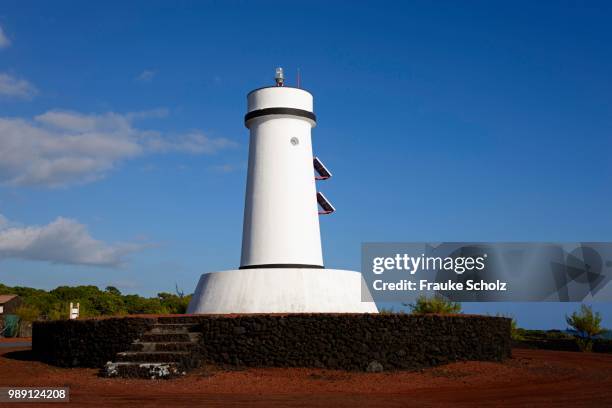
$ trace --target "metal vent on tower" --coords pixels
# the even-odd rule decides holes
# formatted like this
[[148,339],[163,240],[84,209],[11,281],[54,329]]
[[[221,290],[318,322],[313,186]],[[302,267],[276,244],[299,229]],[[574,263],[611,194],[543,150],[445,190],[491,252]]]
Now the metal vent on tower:
[[314,157],[313,160],[313,165],[318,175],[316,178],[318,180],[324,180],[329,179],[332,175],[332,174],[325,166],[318,157]]
[[323,210],[324,211],[318,213],[321,214],[325,214],[323,215],[330,214],[334,212],[335,212],[335,208],[333,206],[321,192],[317,192],[317,201],[319,205]]

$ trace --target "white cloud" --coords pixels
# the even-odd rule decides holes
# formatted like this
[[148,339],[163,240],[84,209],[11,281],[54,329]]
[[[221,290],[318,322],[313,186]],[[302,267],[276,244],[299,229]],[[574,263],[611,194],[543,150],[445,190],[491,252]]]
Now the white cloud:
[[148,82],[152,81],[156,74],[156,72],[152,70],[144,70],[136,79],[137,81],[142,82]]
[[160,152],[172,152],[196,154],[212,154],[219,150],[236,146],[236,143],[224,138],[210,138],[198,130],[184,135],[180,135],[168,138],[154,137],[150,137],[147,142],[147,146],[151,151]]
[[10,40],[6,35],[1,25],[0,28],[0,49],[9,47],[11,45],[11,41]]
[[54,187],[86,183],[99,179],[123,161],[142,155],[169,152],[199,154],[212,154],[222,149],[234,146],[235,143],[223,138],[211,138],[200,132],[194,132],[183,135],[165,135],[155,131],[140,129],[134,126],[134,121],[148,117],[162,117],[167,115],[167,110],[160,110],[123,114],[114,113],[96,114],[84,114],[76,112],[52,110],[28,120],[17,118],[0,118],[0,184],[27,185]]
[[1,214],[0,215],[0,230],[8,226],[8,219],[6,217]]
[[20,79],[4,73],[0,73],[0,96],[11,97],[26,99],[30,99],[38,93],[37,89],[30,83],[24,79]]
[[45,226],[11,226],[7,223],[0,227],[0,259],[12,258],[39,261],[47,261],[52,263],[115,267],[121,265],[125,260],[126,256],[148,246],[144,244],[124,243],[107,244],[91,237],[85,225],[81,224],[74,220],[60,217]]
[[244,164],[234,164],[226,163],[228,164],[216,165],[211,167],[214,171],[222,173],[230,173],[235,171],[244,169],[247,166],[243,163]]

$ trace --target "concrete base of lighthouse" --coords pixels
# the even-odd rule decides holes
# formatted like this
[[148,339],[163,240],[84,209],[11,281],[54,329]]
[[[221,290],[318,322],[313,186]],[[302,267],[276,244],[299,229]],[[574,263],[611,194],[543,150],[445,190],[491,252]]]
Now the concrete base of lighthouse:
[[258,269],[232,270],[202,274],[187,312],[191,314],[265,313],[378,313],[375,302],[361,302],[362,284],[365,285],[361,273],[353,271],[325,269],[285,268],[264,268]]

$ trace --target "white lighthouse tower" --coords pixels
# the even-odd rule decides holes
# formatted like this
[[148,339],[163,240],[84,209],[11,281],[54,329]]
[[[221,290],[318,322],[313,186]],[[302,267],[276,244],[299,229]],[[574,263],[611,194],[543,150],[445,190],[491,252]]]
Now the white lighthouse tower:
[[[334,208],[321,193],[317,193],[315,179],[327,179],[332,175],[312,153],[311,130],[316,126],[316,117],[313,110],[313,95],[303,89],[284,86],[283,72],[280,67],[276,73],[276,86],[257,89],[248,94],[248,108],[244,124],[250,131],[249,158],[244,217],[241,262],[238,270],[202,274],[187,313],[291,313],[323,312],[333,313],[352,312],[378,312],[374,302],[362,302],[362,286],[367,292],[361,273],[352,271],[324,269],[318,215],[332,213]],[[320,176],[315,178],[315,169]]]

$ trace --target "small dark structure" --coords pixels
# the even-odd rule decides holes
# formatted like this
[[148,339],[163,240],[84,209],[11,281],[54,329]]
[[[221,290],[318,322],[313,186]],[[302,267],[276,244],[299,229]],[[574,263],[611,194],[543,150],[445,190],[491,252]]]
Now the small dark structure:
[[11,294],[4,295],[0,295],[0,316],[8,314],[14,314],[19,306],[23,303],[21,298],[17,295]]
[[18,335],[19,326],[18,325],[18,318],[15,314],[16,311],[22,303],[22,299],[18,295],[10,294],[3,295],[0,295],[0,337],[10,337]]
[[370,370],[374,367],[386,370],[413,369],[463,360],[500,361],[511,356],[510,318],[469,315],[418,315],[330,314],[248,314],[244,315],[180,315],[152,317],[148,316],[98,319],[35,322],[33,329],[33,350],[39,359],[55,365],[64,366],[105,367],[104,375],[115,376],[167,377],[182,373],[204,362],[221,365],[260,367],[314,367],[351,370]]

